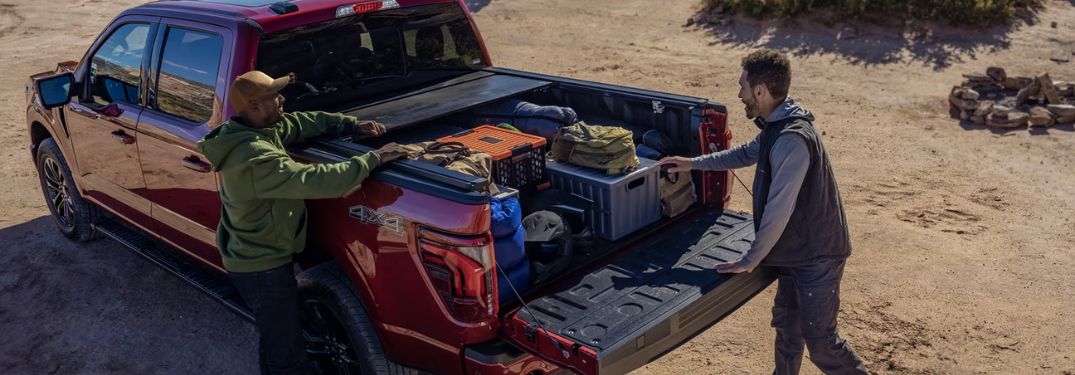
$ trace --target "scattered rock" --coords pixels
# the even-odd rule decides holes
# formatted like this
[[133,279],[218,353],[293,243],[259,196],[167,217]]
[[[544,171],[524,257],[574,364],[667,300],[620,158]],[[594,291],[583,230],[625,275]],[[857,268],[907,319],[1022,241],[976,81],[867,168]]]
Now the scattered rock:
[[1016,101],[1014,97],[1007,97],[1000,100],[995,103],[999,106],[1002,106],[1007,107],[1009,111],[1010,109],[1016,107]]
[[695,25],[695,21],[696,23],[695,17],[689,17],[683,26],[685,27],[689,27]]
[[989,114],[993,112],[995,104],[993,101],[984,100],[986,101],[980,101],[978,106],[973,112],[970,117],[970,121],[976,124],[985,124],[987,118]]
[[980,93],[973,89],[965,89],[962,94],[962,99],[971,100],[978,100],[980,97]]
[[1026,125],[1029,118],[1029,114],[1017,111],[1012,111],[1003,116],[997,112],[990,114],[987,119],[986,125],[991,127],[1004,128],[1018,128]]
[[1052,29],[1053,27],[1054,29],[1058,27],[1058,23],[1054,21],[1053,22],[1052,21],[1050,25]]
[[1059,96],[1064,97],[1075,98],[1075,82],[1063,82],[1057,81],[1055,85]]
[[1037,106],[1030,109],[1029,114],[1029,127],[1049,127],[1055,124],[1055,117],[1049,110],[1044,107]]
[[[962,111],[972,111],[978,108],[978,104],[976,98],[978,94],[972,90],[955,85],[950,93],[949,100],[952,105]],[[967,96],[973,96],[975,99],[968,99]],[[968,91],[974,93],[969,95]]]
[[1014,90],[1020,90],[1024,88],[1034,82],[1034,79],[1029,77],[1023,77],[1006,77],[1002,85],[1007,89]]
[[993,79],[989,76],[985,74],[973,73],[968,74],[962,74],[966,81],[966,85],[969,86],[985,84],[994,83]]
[[1002,83],[1006,81],[1007,76],[1006,72],[1003,68],[999,67],[989,67],[986,72],[987,76],[988,76],[996,82]]
[[1066,63],[1071,62],[1069,58],[1065,56],[1054,56],[1049,58],[1051,60],[1058,63]]
[[1075,105],[1063,104],[1052,104],[1048,105],[1047,109],[1057,117],[1057,123],[1067,124],[1075,123]]
[[1007,120],[1011,122],[1015,123],[1021,126],[1025,124],[1029,119],[1029,114],[1025,112],[1017,111],[1012,111],[1008,113]]
[[1039,85],[1042,96],[1046,99],[1049,104],[1064,104],[1059,99],[1056,88],[1051,78],[1048,73],[1043,73],[1037,77],[1037,82]]
[[1015,106],[1021,105],[1025,103],[1031,99],[1037,97],[1041,93],[1041,89],[1040,82],[1036,81],[1028,85],[1022,89],[1018,92],[1015,98]]
[[1008,118],[1008,113],[1011,113],[1012,109],[1013,108],[1005,105],[995,104],[991,112],[996,114],[1001,117]]

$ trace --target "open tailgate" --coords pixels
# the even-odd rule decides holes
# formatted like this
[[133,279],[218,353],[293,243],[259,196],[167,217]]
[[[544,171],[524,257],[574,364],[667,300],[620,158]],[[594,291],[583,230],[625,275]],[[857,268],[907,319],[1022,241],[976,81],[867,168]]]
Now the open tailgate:
[[717,273],[713,268],[718,263],[737,259],[748,249],[754,238],[752,219],[748,215],[712,210],[681,221],[650,239],[643,240],[605,265],[589,273],[563,283],[504,317],[505,333],[510,341],[548,359],[587,375],[625,373],[644,365],[678,346],[722,319],[768,286],[776,277],[770,270],[760,268],[751,273],[730,276]]

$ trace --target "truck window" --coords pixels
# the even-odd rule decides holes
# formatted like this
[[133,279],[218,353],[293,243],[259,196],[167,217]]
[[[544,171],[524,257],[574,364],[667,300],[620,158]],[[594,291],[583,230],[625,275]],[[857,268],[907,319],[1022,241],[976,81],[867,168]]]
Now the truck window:
[[164,41],[157,83],[157,108],[165,113],[191,121],[200,123],[209,120],[212,115],[218,70],[221,59],[222,47],[222,36],[215,34],[174,27],[169,27]]
[[116,29],[91,57],[88,77],[90,98],[93,103],[102,106],[115,102],[121,102],[133,105],[139,105],[139,92],[142,62],[150,29],[149,24],[125,24]]
[[285,103],[285,110],[344,110],[398,92],[431,84],[484,68],[485,64],[480,46],[466,15],[457,4],[433,4],[350,16],[265,35],[260,43],[257,64],[258,69],[274,77],[295,72],[298,83],[282,92],[288,99]]

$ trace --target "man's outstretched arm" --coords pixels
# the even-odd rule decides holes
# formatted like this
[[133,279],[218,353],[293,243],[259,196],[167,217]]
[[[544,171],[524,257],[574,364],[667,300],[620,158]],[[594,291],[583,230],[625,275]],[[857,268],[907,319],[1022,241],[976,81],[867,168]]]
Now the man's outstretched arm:
[[764,213],[758,228],[756,228],[756,236],[751,248],[740,260],[717,265],[717,271],[724,273],[748,272],[756,268],[769,253],[781,237],[794,210],[796,202],[810,164],[810,156],[805,140],[798,135],[789,134],[778,137],[770,153],[773,176]]

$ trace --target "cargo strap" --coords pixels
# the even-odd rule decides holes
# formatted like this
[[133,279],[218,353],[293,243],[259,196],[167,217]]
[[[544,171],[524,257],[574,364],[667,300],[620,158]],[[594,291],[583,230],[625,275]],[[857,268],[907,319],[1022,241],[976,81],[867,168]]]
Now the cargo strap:
[[439,163],[439,166],[445,167],[461,159],[471,155],[471,150],[460,142],[436,142],[426,146],[418,155],[418,159],[425,155],[451,155],[443,161]]

